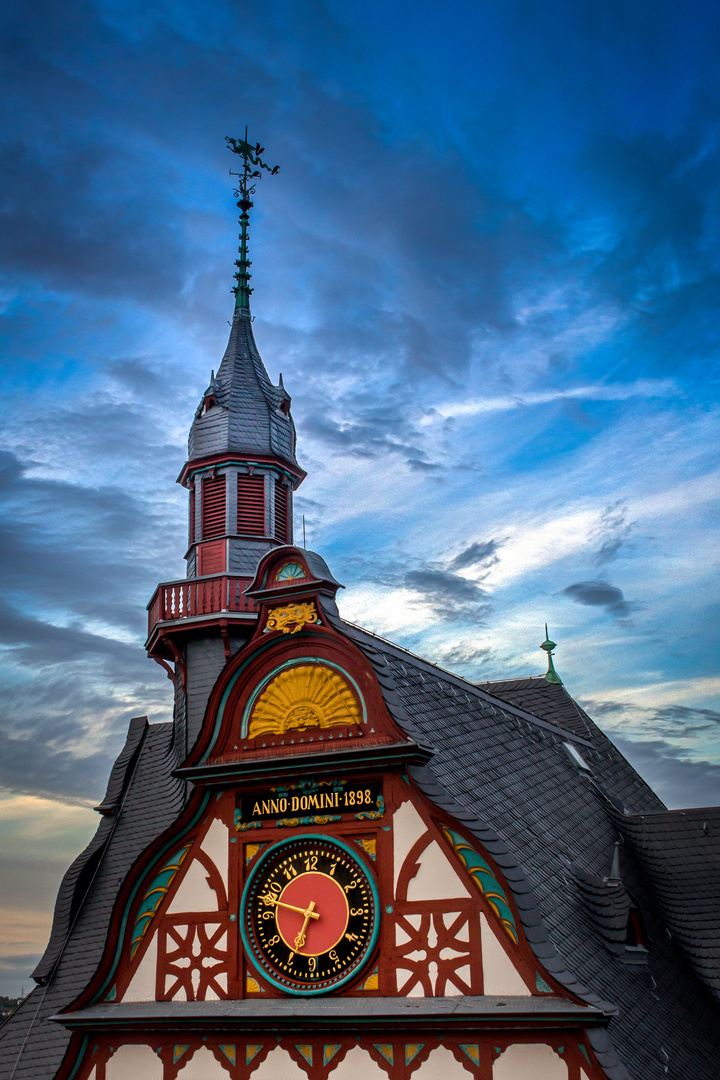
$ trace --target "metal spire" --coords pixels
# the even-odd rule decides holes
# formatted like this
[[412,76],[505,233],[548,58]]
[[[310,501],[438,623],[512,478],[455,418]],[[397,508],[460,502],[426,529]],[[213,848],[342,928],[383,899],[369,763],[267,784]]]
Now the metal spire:
[[547,653],[548,661],[548,670],[545,676],[545,680],[550,683],[562,685],[562,681],[555,670],[553,662],[553,651],[556,647],[556,643],[549,639],[547,623],[545,625],[545,641],[539,647]]
[[238,177],[238,182],[234,194],[237,200],[237,205],[241,212],[239,219],[240,231],[239,258],[234,262],[238,269],[234,276],[237,282],[233,289],[236,299],[235,309],[249,309],[249,300],[252,289],[249,285],[251,275],[248,269],[252,262],[248,258],[248,241],[249,211],[254,205],[251,198],[256,189],[254,181],[260,177],[263,169],[274,175],[279,171],[279,166],[271,167],[260,159],[265,150],[258,142],[254,147],[247,142],[247,126],[244,139],[238,140],[226,136],[228,148],[243,159],[243,171],[236,173],[230,171],[230,175]]

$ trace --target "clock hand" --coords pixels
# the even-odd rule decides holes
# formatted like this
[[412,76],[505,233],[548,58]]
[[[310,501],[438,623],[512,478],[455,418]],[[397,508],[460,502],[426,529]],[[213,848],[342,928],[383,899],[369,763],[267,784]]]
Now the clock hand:
[[305,933],[309,920],[312,917],[318,918],[318,915],[314,915],[314,910],[315,902],[311,901],[308,908],[304,913],[305,917],[304,922],[300,931],[296,937],[294,943],[295,950],[298,951],[304,945],[306,940]]
[[319,919],[320,915],[314,912],[314,902],[311,902],[309,908],[305,909],[276,900],[273,896],[269,895],[262,897],[262,899],[265,904],[274,904],[300,913],[308,918]]

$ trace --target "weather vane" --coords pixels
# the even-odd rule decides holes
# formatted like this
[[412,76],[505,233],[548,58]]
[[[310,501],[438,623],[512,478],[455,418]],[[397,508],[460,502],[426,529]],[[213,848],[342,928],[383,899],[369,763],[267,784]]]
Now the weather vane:
[[228,148],[243,159],[243,172],[229,172],[238,179],[234,194],[241,213],[239,218],[240,232],[239,258],[234,262],[238,269],[234,276],[238,284],[233,288],[236,298],[236,309],[249,308],[249,298],[252,290],[249,285],[251,275],[248,269],[251,264],[248,258],[248,239],[249,211],[254,205],[251,199],[256,190],[255,182],[265,170],[274,176],[279,170],[279,166],[271,167],[261,159],[266,149],[258,143],[253,147],[247,140],[247,126],[244,139],[239,140],[226,136]]

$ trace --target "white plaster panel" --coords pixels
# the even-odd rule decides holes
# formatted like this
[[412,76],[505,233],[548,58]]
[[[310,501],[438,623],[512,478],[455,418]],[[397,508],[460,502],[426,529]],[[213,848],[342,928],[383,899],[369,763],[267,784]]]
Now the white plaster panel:
[[[471,970],[469,965],[465,965],[457,968],[455,973],[458,979],[463,981],[468,987],[471,982]],[[445,985],[445,990],[444,992],[446,996],[454,996],[463,995],[464,991],[457,987],[453,982],[448,980]]]
[[399,875],[406,857],[411,849],[417,841],[427,830],[427,826],[413,805],[412,801],[408,799],[395,812],[392,819],[393,831],[394,882],[396,888]]
[[307,1080],[307,1075],[297,1064],[284,1049],[276,1046],[252,1074],[252,1080]]
[[496,936],[483,913],[480,914],[484,993],[488,995],[531,996],[530,991]]
[[211,824],[201,845],[201,849],[207,854],[214,863],[218,870],[225,886],[226,892],[228,888],[229,838],[229,831],[226,825],[219,819],[215,819]]
[[119,1000],[124,1001],[154,1001],[156,997],[156,979],[158,940],[157,932],[155,932],[125,992]]
[[106,1080],[162,1080],[163,1070],[162,1062],[149,1046],[137,1044],[128,1044],[119,1048],[106,1065]]
[[419,867],[417,874],[409,882],[407,896],[408,901],[427,900],[442,900],[462,897],[466,898],[471,895],[452,863],[434,839],[421,854],[418,860]]
[[172,901],[167,909],[167,913],[184,912],[197,912],[218,911],[217,893],[208,885],[207,872],[198,860],[193,860],[187,870]]
[[222,1065],[208,1048],[203,1046],[196,1051],[193,1056],[179,1071],[177,1075],[177,1080],[228,1080],[229,1072],[229,1062],[227,1069]]
[[96,1067],[93,1067],[91,1071],[88,1076],[87,1080],[96,1080]]
[[547,1044],[513,1044],[495,1062],[493,1068],[493,1080],[564,1080],[568,1080],[568,1069],[566,1063]]
[[[412,1074],[413,1080],[457,1080],[468,1080],[468,1070],[456,1060],[452,1053],[446,1047],[437,1047],[430,1054],[425,1062]],[[529,1076],[524,1080],[530,1080]],[[537,1080],[534,1076],[531,1080]]]
[[330,1074],[332,1080],[369,1080],[387,1080],[387,1074],[367,1052],[357,1046],[350,1050],[339,1064]]

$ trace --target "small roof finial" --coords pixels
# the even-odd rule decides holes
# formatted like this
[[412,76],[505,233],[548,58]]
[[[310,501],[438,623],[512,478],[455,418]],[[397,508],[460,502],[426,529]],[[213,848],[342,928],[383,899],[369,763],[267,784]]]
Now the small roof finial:
[[549,639],[547,622],[545,625],[545,641],[539,647],[547,653],[548,661],[548,670],[545,676],[545,680],[549,683],[562,685],[562,681],[555,670],[553,662],[553,651],[556,647],[556,643]]
[[248,258],[248,239],[249,211],[254,205],[251,198],[256,189],[254,181],[261,176],[261,170],[267,170],[273,176],[279,171],[279,166],[271,167],[260,159],[265,150],[258,142],[254,147],[249,144],[246,125],[244,139],[237,140],[226,136],[228,148],[243,159],[243,172],[234,173],[230,169],[230,175],[238,177],[238,182],[234,194],[241,213],[239,219],[240,231],[239,258],[234,262],[238,269],[234,276],[237,282],[233,289],[236,299],[235,309],[249,309],[249,300],[252,289],[249,285],[251,275],[248,269],[252,262]]

